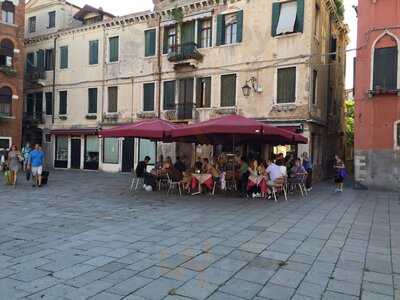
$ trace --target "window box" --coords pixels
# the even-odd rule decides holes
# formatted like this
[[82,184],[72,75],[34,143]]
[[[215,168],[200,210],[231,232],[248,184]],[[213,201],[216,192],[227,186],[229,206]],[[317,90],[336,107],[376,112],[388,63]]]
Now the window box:
[[369,90],[367,93],[369,98],[373,98],[374,96],[385,95],[395,95],[400,96],[400,89],[389,89],[377,87],[373,90]]
[[95,114],[88,114],[85,116],[87,120],[96,120],[97,119],[97,115]]
[[274,104],[272,108],[272,111],[275,112],[287,112],[296,110],[297,106],[294,104]]
[[104,113],[103,115],[103,119],[106,121],[112,122],[116,122],[119,118],[119,113]]
[[137,114],[137,118],[142,119],[150,119],[155,118],[157,117],[155,112],[138,112]]
[[164,112],[164,116],[166,120],[168,120],[173,121],[177,119],[177,115],[176,110],[165,110]]
[[12,77],[16,76],[17,72],[16,69],[13,68],[8,66],[1,66],[0,68],[0,72],[8,76],[12,76]]
[[60,115],[59,118],[60,120],[65,121],[68,119],[67,115]]

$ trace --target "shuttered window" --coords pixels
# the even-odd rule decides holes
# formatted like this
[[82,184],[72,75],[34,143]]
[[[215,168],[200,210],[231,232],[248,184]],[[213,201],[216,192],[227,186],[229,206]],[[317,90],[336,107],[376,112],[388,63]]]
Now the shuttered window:
[[222,45],[227,44],[238,43],[242,42],[243,38],[243,11],[239,11],[231,14],[221,15],[217,15],[217,45]]
[[199,78],[197,79],[196,88],[196,107],[199,108],[203,108],[210,107],[211,105],[211,77],[202,77],[204,78]]
[[56,19],[56,12],[54,11],[52,11],[48,13],[49,22],[48,27],[49,28],[53,28],[55,27]]
[[41,71],[45,70],[45,54],[44,50],[38,50],[36,56],[37,54],[37,67],[39,71]]
[[168,110],[175,109],[175,98],[176,82],[174,81],[165,81],[164,84],[163,110]]
[[[304,0],[296,0],[298,1],[284,2],[274,2],[272,5],[272,17],[271,32],[272,36],[274,36],[299,32],[303,32],[304,26]],[[296,9],[295,15],[293,11],[295,5]]]
[[88,113],[91,114],[96,114],[97,112],[97,101],[98,89],[96,88],[89,88],[88,91]]
[[52,115],[53,113],[53,96],[52,92],[47,92],[46,94],[45,92],[46,111],[46,115]]
[[117,62],[119,59],[119,37],[113,37],[109,38],[109,62]]
[[318,84],[317,82],[318,74],[317,70],[313,70],[313,83],[312,100],[312,104],[314,104],[315,105],[317,101],[317,90],[318,92],[317,88]]
[[108,87],[108,112],[110,113],[114,113],[118,112],[118,87]]
[[27,72],[31,72],[34,68],[35,66],[34,62],[35,54],[32,52],[28,53],[27,52],[26,66],[26,70]]
[[175,46],[176,44],[176,27],[174,26],[168,26],[170,27],[165,27],[164,32],[163,50],[163,54],[167,54],[170,51],[171,47]]
[[398,51],[397,47],[389,47],[387,48],[379,48],[375,49],[374,54],[374,60],[373,89],[381,88],[388,89],[397,89],[397,80],[398,58]]
[[154,111],[154,102],[155,84],[153,83],[147,83],[143,85],[143,111]]
[[59,115],[66,115],[67,113],[67,91],[60,91],[59,94]]
[[277,104],[293,103],[295,102],[296,92],[296,67],[289,67],[291,68],[286,68],[278,69],[277,88]]
[[198,48],[208,48],[212,46],[212,20],[210,19],[203,19],[205,20],[200,20],[198,24],[198,39],[197,44]]
[[236,105],[236,74],[232,74],[228,75],[222,75],[221,78],[221,106],[224,107],[231,107]]
[[397,145],[397,147],[400,147],[400,120],[397,124],[396,129]]
[[156,30],[154,29],[150,30],[145,31],[145,55],[146,57],[153,56],[156,54]]
[[45,70],[48,71],[49,71],[53,70],[54,66],[54,53],[53,49],[46,49],[45,52]]
[[68,68],[68,46],[64,46],[60,47],[60,69],[64,69]]
[[36,32],[36,16],[31,16],[33,17],[29,17],[28,22],[28,29],[29,33],[33,33]]
[[93,41],[89,41],[89,64],[92,65],[98,64],[98,59],[99,41],[97,40],[91,40]]

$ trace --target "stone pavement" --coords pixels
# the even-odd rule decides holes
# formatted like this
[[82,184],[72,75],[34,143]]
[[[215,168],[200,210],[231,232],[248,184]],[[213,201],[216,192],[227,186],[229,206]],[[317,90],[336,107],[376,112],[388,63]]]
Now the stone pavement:
[[16,191],[0,183],[0,299],[78,299],[174,300],[193,299],[228,300],[251,299],[257,300],[276,299],[358,299],[373,300],[400,299],[400,198],[398,194],[348,190],[340,195],[332,194],[333,185],[323,184],[316,186],[311,196],[305,199],[294,197],[288,202],[273,203],[257,200],[220,197],[181,197],[141,192],[132,196],[127,191],[128,175],[65,171],[51,173],[50,185],[41,189],[34,189],[22,180]]

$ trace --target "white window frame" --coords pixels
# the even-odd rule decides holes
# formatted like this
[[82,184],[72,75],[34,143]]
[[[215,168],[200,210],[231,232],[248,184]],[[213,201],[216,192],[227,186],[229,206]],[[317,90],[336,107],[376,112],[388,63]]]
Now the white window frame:
[[[285,106],[290,105],[296,105],[298,104],[298,100],[299,80],[299,67],[296,65],[284,65],[286,66],[278,67],[276,68],[274,72],[274,88],[273,105]],[[296,68],[296,75],[295,94],[295,101],[290,103],[279,103],[277,102],[278,78],[278,70],[283,69],[290,68],[294,68],[292,67]]]
[[0,136],[0,140],[4,140],[2,139],[7,140],[9,141],[9,147],[11,147],[12,143],[12,137]]
[[[297,13],[298,9],[298,1],[296,0],[292,0],[294,1],[289,1],[281,2],[281,8],[278,22],[276,32],[277,36],[281,35],[284,36],[290,34],[296,33],[295,30]],[[296,5],[296,12],[294,16],[294,18],[293,27],[291,31],[281,32],[278,33],[279,25],[280,24],[283,11],[283,9],[284,5],[288,5],[292,3],[295,3]]]
[[398,64],[397,69],[398,67],[397,78],[397,89],[400,89],[400,67],[399,69],[400,63],[400,39],[394,34],[390,31],[386,29],[383,33],[376,38],[371,47],[371,51],[370,62],[371,66],[370,71],[370,91],[374,90],[373,84],[374,80],[374,60],[375,48],[377,44],[385,35],[389,35],[391,37],[395,40],[397,44],[398,54]]
[[[121,40],[120,35],[111,35],[113,36],[109,36],[107,42],[108,53],[107,54],[107,64],[116,64],[120,63],[121,59]],[[118,60],[116,61],[111,62],[110,59],[110,52],[111,54],[110,47],[110,39],[115,38],[117,37],[118,39]],[[100,45],[99,46],[100,48]]]
[[400,150],[400,140],[398,140],[398,134],[397,129],[399,124],[400,126],[400,120],[396,120],[398,121],[395,121],[394,126],[394,150]]

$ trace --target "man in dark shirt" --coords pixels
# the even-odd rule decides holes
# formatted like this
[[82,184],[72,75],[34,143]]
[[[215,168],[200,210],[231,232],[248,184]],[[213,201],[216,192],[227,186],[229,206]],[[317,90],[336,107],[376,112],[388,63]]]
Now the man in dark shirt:
[[146,156],[143,161],[140,161],[137,166],[136,169],[136,176],[139,178],[143,178],[145,177],[145,173],[147,173],[147,165],[151,159],[150,158],[149,156]]
[[176,156],[176,161],[174,167],[176,169],[180,172],[182,173],[186,171],[186,167],[184,163],[185,162],[182,162],[179,156],[177,158]]

